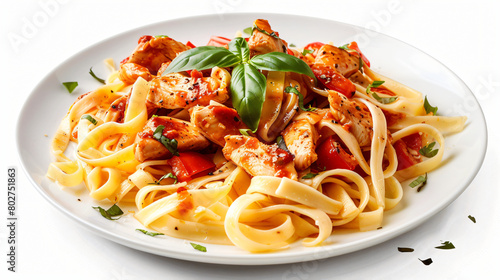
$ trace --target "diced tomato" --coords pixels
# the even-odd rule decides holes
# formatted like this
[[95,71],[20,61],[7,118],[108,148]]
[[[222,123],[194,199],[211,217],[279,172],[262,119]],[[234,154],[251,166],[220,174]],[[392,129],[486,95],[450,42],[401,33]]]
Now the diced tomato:
[[414,165],[419,162],[414,158],[414,157],[409,154],[407,144],[402,140],[397,140],[393,145],[395,149],[398,161],[398,165],[397,170],[401,170],[405,169]]
[[144,35],[140,37],[138,41],[138,44],[145,43],[151,40],[152,38],[153,40],[153,36],[148,35]]
[[354,95],[356,91],[356,87],[351,81],[347,79],[338,72],[334,70],[327,67],[315,66],[317,67],[312,67],[312,70],[317,79],[325,86],[329,89],[334,90],[340,93],[345,95],[346,97],[350,98]]
[[187,46],[191,48],[196,48],[196,46],[190,41],[189,40],[186,44],[186,46]]
[[227,45],[231,40],[225,37],[219,36],[211,36],[211,37],[208,43],[207,42],[207,46],[216,46],[223,47]]
[[190,76],[194,79],[202,78],[203,76],[203,74],[199,71],[195,69],[189,71]]
[[412,134],[402,138],[403,142],[404,141],[408,148],[418,151],[422,148],[422,138],[420,134],[419,133],[415,133],[413,134]]
[[312,50],[319,49],[325,44],[321,42],[313,42],[308,44],[303,48],[306,49]]
[[316,162],[317,168],[320,170],[343,169],[354,170],[358,164],[355,158],[344,150],[339,142],[337,142],[332,136],[322,142],[317,148],[316,152],[318,155],[318,159]]
[[206,175],[211,172],[215,171],[215,165],[211,159],[204,155],[199,153],[193,152],[180,152],[178,156],[174,156],[168,160],[168,164],[172,167],[172,170],[174,174],[180,182],[188,181],[198,177]]
[[365,64],[366,65],[369,67],[370,67],[370,62],[366,57],[360,50],[357,43],[355,42],[351,42],[348,46],[348,48],[355,50],[360,54],[361,58]]

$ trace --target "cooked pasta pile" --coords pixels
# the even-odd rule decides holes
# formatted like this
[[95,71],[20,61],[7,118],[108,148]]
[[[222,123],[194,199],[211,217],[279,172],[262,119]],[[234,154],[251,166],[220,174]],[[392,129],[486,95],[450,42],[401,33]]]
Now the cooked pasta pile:
[[[428,173],[440,165],[445,149],[444,135],[462,131],[467,118],[438,116],[436,110],[421,93],[375,72],[355,42],[337,48],[331,43],[314,42],[301,48],[291,48],[265,20],[255,20],[249,39],[213,36],[207,46],[195,47],[190,41],[185,44],[166,36],[142,36],[135,50],[114,69],[112,61],[107,61],[112,70],[104,85],[79,97],[63,118],[52,142],[51,151],[55,158],[46,175],[66,188],[84,183],[93,200],[136,205],[135,218],[149,229],[177,238],[216,244],[232,244],[250,252],[262,252],[280,250],[299,240],[306,246],[320,246],[337,229],[345,228],[366,231],[380,228],[384,223],[384,212],[397,206],[403,195],[402,181],[417,178],[423,183]],[[64,154],[71,141],[77,146],[73,155]]]

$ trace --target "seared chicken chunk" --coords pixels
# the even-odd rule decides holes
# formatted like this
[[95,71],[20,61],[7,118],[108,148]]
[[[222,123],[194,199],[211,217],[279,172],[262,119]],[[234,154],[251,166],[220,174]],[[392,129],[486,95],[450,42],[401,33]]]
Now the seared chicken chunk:
[[203,134],[207,138],[218,145],[224,148],[225,142],[224,137],[228,135],[240,135],[240,129],[248,129],[248,127],[243,123],[235,109],[226,107],[226,106],[214,102],[207,107],[197,106],[193,107],[190,111],[191,121]]
[[203,77],[200,72],[193,70],[190,77],[179,73],[173,73],[160,77],[153,78],[150,83],[150,90],[147,97],[147,101],[158,107],[167,109],[188,108],[198,105],[208,106],[211,100],[222,103],[229,99],[229,93],[228,89],[230,80],[230,75],[226,70],[216,67],[212,71],[210,77]]
[[315,127],[311,124],[309,120],[304,118],[302,119],[293,121],[282,133],[283,138],[289,151],[294,155],[294,163],[297,170],[300,171],[309,167],[312,163],[316,161],[318,157],[315,151],[316,149],[317,141],[319,137],[318,133]]
[[142,162],[148,159],[170,158],[172,154],[161,142],[154,138],[153,134],[160,125],[164,126],[163,133],[161,134],[169,139],[175,139],[177,142],[177,149],[179,152],[195,150],[201,150],[209,146],[210,142],[205,138],[195,126],[188,122],[169,117],[152,117],[146,124],[142,132],[138,133],[136,141],[135,152],[135,156],[138,161]]
[[133,84],[138,77],[140,76],[147,80],[151,80],[151,75],[159,75],[158,71],[163,64],[171,62],[178,54],[190,48],[189,47],[169,37],[163,37],[143,36],[138,40],[138,45],[132,54],[120,64],[120,79],[126,83]]
[[293,159],[293,155],[286,151],[279,148],[276,144],[272,145],[267,145],[261,142],[256,138],[248,136],[238,135],[230,135],[225,137],[226,143],[222,151],[225,157],[244,169],[253,176],[264,176],[287,177],[291,179],[297,179],[297,173],[294,167]]
[[335,70],[346,78],[349,78],[350,76],[358,71],[360,65],[359,62],[360,62],[359,57],[353,55],[343,49],[341,49],[329,44],[325,44],[318,50],[318,54],[315,59],[313,67],[318,67],[323,66]]
[[337,122],[349,128],[349,130],[355,137],[361,147],[370,145],[373,134],[373,123],[371,114],[366,105],[356,100],[347,98],[346,96],[335,91],[329,91],[329,96],[330,110],[333,117]]
[[250,57],[261,54],[264,54],[272,52],[286,52],[287,47],[283,41],[281,40],[276,32],[272,30],[270,25],[267,20],[257,19],[254,23],[254,27],[253,32],[251,36],[248,41],[250,52]]

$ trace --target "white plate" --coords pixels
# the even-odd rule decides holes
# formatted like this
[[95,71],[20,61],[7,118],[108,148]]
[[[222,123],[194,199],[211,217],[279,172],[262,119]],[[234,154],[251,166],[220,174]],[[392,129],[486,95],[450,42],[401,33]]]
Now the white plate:
[[[48,74],[33,91],[22,109],[17,128],[17,143],[22,164],[37,191],[59,210],[84,227],[112,241],[143,251],[164,256],[194,261],[224,264],[257,265],[298,262],[335,256],[367,248],[409,231],[433,216],[452,202],[467,188],[479,170],[485,154],[487,142],[486,124],[480,106],[472,93],[458,77],[439,62],[417,49],[393,38],[371,31],[342,23],[315,18],[273,14],[226,14],[194,17],[163,22],[139,28],[116,36],[92,46],[70,58]],[[403,201],[394,209],[386,212],[382,229],[369,232],[334,232],[324,246],[313,248],[302,247],[299,242],[287,250],[263,254],[251,254],[232,246],[204,244],[208,251],[204,253],[194,250],[186,241],[165,236],[150,237],[137,232],[135,228],[144,228],[129,214],[116,221],[110,221],[103,218],[91,206],[104,205],[91,200],[83,190],[64,190],[46,178],[45,174],[52,158],[49,152],[50,141],[66,111],[79,95],[100,85],[88,74],[90,66],[97,73],[107,73],[102,61],[107,58],[113,58],[117,63],[129,55],[136,46],[138,38],[143,35],[168,35],[182,42],[190,40],[196,45],[205,45],[211,35],[234,36],[235,32],[250,26],[256,18],[267,18],[274,29],[289,43],[301,46],[313,41],[332,42],[337,46],[356,40],[365,54],[371,61],[372,69],[423,92],[442,115],[465,115],[469,118],[464,132],[446,138],[446,150],[442,166],[429,174],[429,181],[424,190],[418,193],[406,186]],[[78,88],[71,96],[60,83],[68,81],[78,81]]]

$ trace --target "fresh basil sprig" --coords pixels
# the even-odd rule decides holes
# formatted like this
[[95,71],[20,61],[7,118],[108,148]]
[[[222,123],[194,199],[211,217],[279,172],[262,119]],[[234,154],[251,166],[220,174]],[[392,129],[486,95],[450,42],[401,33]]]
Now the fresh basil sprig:
[[254,132],[257,130],[265,97],[266,87],[266,78],[259,70],[277,71],[294,72],[307,75],[315,80],[315,76],[309,66],[303,61],[291,55],[278,52],[274,52],[255,56],[250,59],[250,52],[248,44],[244,38],[238,37],[231,40],[228,44],[228,48],[211,46],[202,46],[185,51],[180,54],[174,59],[163,73],[164,76],[169,73],[186,71],[195,69],[199,71],[216,67],[233,67],[230,86],[232,103],[244,123]]
[[429,101],[428,100],[426,95],[425,97],[424,104],[424,108],[427,114],[432,113],[434,116],[438,114],[437,113],[438,108],[439,107],[430,105]]
[[372,88],[376,88],[382,85],[385,81],[374,81],[373,83],[367,86],[366,91],[367,94],[372,94],[373,97],[378,101],[383,104],[388,104],[393,102],[397,100],[397,96],[387,97],[381,97],[375,92],[370,89]]

